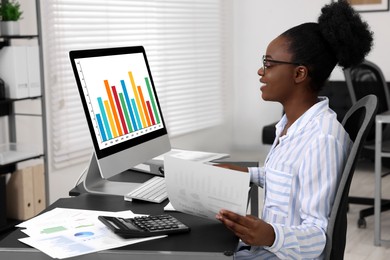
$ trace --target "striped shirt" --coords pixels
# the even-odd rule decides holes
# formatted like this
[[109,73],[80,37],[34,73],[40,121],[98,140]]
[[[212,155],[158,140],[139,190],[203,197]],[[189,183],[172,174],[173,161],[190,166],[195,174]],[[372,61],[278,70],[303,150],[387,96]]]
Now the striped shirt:
[[[268,259],[276,256],[282,259],[322,259],[326,240],[326,229],[338,182],[341,176],[347,157],[352,146],[352,142],[343,127],[337,120],[336,115],[329,107],[329,100],[325,97],[320,97],[319,101],[294,122],[288,130],[286,135],[279,137],[287,122],[285,114],[276,126],[276,138],[263,167],[249,168],[252,182],[264,188],[264,206],[261,218],[273,226],[275,233],[275,241],[271,247],[253,247],[243,259]],[[241,256],[238,251],[236,257]]]

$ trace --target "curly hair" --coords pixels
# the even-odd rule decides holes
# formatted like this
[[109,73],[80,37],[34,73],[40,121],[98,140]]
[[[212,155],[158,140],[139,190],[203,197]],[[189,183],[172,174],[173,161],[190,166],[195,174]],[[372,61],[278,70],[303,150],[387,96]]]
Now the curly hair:
[[310,77],[313,84],[311,84],[314,91],[319,91],[324,85],[334,68],[337,64],[343,68],[347,68],[361,63],[372,48],[373,40],[373,34],[370,30],[368,24],[362,20],[359,14],[345,1],[338,1],[324,6],[318,19],[318,23],[306,23],[293,27],[280,35],[287,38],[289,45],[289,50],[292,54],[294,62],[303,64],[308,67]]

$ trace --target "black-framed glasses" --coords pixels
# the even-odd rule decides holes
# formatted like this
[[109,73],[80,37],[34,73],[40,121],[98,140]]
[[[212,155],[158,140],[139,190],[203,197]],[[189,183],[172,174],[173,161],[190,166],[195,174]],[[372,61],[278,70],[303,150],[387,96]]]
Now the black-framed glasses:
[[263,66],[263,75],[265,75],[266,69],[272,66],[271,63],[283,64],[287,64],[299,66],[303,65],[303,64],[295,62],[279,61],[280,60],[267,59],[266,55],[264,55],[262,56]]

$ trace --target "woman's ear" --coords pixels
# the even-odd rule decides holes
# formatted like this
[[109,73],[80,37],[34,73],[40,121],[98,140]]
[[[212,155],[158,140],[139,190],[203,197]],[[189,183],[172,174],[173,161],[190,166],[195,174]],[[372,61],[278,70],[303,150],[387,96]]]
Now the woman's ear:
[[295,73],[295,83],[300,83],[306,80],[308,76],[308,70],[306,66],[298,66],[297,68],[296,66]]

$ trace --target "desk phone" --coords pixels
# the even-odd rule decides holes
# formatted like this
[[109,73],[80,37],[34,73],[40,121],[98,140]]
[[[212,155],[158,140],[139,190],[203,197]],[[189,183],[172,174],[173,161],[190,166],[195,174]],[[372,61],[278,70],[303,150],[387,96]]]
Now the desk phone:
[[167,235],[177,233],[189,232],[190,228],[172,216],[167,214],[158,215],[146,216],[131,218],[126,218],[103,216],[99,216],[98,219],[102,222],[108,227],[115,233],[120,236],[125,238],[146,237],[152,236]]

